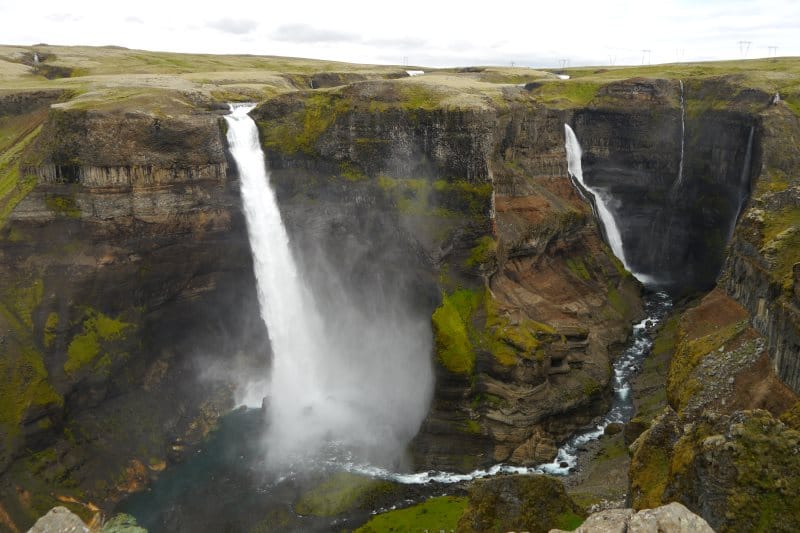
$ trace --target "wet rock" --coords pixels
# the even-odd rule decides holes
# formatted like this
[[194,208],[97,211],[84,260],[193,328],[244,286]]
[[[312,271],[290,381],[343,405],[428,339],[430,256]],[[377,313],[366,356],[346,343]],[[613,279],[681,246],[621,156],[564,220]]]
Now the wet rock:
[[610,436],[616,435],[624,430],[625,424],[617,422],[611,423],[606,426],[604,430],[604,434]]

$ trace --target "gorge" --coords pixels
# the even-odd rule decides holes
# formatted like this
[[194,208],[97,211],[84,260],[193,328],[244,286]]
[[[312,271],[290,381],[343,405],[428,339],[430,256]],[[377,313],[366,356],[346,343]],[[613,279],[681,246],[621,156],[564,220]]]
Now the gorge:
[[[796,61],[570,71],[570,80],[530,69],[447,70],[409,77],[400,69],[321,63],[282,63],[270,58],[230,58],[222,73],[205,57],[193,57],[191,69],[146,78],[78,76],[1,85],[0,254],[3,395],[0,500],[3,527],[22,529],[59,501],[85,518],[127,509],[155,531],[198,525],[239,530],[356,528],[374,511],[445,494],[463,503],[464,484],[409,485],[333,470],[301,473],[290,455],[311,453],[322,439],[343,445],[316,454],[323,464],[380,465],[387,472],[465,474],[503,463],[523,471],[551,462],[563,471],[557,448],[582,429],[596,425],[614,404],[615,368],[632,328],[654,337],[653,355],[638,363],[646,380],[660,374],[660,385],[631,391],[636,412],[622,433],[631,450],[628,495],[637,509],[679,500],[718,529],[796,519],[788,507],[795,493],[790,450],[797,437],[798,343],[797,211],[798,125]],[[68,67],[76,56],[136,58],[133,51],[0,48],[2,61],[21,66],[38,54],[40,66]],[[248,206],[250,174],[266,160],[275,199],[271,209]],[[675,308],[655,323],[641,322],[653,302],[630,273],[676,300]],[[148,486],[172,502],[165,514],[144,520],[141,510],[153,505],[146,492],[118,501]],[[212,504],[235,486],[244,515],[230,517]],[[762,483],[738,483],[763,467],[759,454],[781,466]],[[168,492],[172,472],[192,472],[192,490]],[[275,462],[289,465],[294,478],[280,484],[265,474]],[[249,124],[240,106],[227,118],[227,101],[258,101]],[[193,457],[212,462],[213,484]],[[616,232],[592,214],[614,217]],[[325,357],[281,359],[281,352]],[[270,215],[268,231],[254,217]],[[753,506],[781,511],[754,515]],[[771,441],[774,453],[756,447]],[[769,103],[778,89],[783,102]]]

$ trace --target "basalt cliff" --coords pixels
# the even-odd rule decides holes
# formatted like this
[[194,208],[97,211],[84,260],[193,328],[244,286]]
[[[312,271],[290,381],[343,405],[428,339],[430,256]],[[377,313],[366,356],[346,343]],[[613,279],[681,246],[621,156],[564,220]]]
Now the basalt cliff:
[[[557,445],[609,408],[613,360],[642,312],[643,286],[609,250],[591,198],[569,180],[563,126],[569,123],[582,146],[585,183],[608,193],[624,242],[628,267],[653,287],[668,290],[683,305],[659,332],[657,347],[665,355],[664,410],[638,417],[626,432],[632,444],[630,499],[636,509],[678,500],[717,528],[736,530],[740,523],[778,527],[789,516],[798,481],[791,462],[798,444],[797,395],[800,391],[799,234],[797,63],[785,61],[786,79],[764,81],[762,73],[775,65],[690,67],[666,71],[575,71],[571,81],[528,69],[445,71],[410,78],[401,70],[325,64],[288,65],[271,59],[240,77],[212,72],[205,58],[186,58],[171,73],[148,74],[148,61],[116,82],[79,71],[50,80],[26,70],[25,85],[0,87],[0,527],[23,530],[59,501],[88,519],[98,508],[108,512],[124,493],[141,488],[204,437],[235,399],[232,369],[265,372],[269,361],[268,337],[259,316],[252,265],[234,167],[227,152],[223,115],[228,100],[256,100],[255,117],[284,220],[301,261],[325,262],[367,307],[375,294],[401,298],[432,321],[435,386],[431,408],[409,450],[413,468],[465,471],[498,463],[533,465],[554,459]],[[43,65],[69,69],[67,50],[40,49]],[[2,48],[3,61],[31,67],[31,50]],[[751,500],[772,512],[751,516]],[[787,94],[773,105],[774,83]],[[203,83],[189,75],[210,70]]]

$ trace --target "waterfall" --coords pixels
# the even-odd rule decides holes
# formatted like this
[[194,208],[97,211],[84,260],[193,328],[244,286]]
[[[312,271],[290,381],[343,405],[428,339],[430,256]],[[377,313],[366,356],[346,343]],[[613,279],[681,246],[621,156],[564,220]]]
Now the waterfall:
[[641,282],[645,284],[654,284],[658,281],[652,276],[642,273],[633,271],[626,259],[620,230],[609,206],[611,199],[607,192],[601,189],[589,187],[584,180],[581,162],[582,152],[580,145],[574,132],[569,125],[565,123],[565,147],[567,155],[568,169],[569,174],[577,183],[576,187],[581,196],[592,204],[593,210],[601,225],[607,241],[613,253],[623,264],[625,268],[629,271]]
[[[227,137],[241,180],[241,194],[253,260],[261,315],[267,327],[273,355],[270,375],[267,379],[250,376],[240,377],[249,392],[242,402],[249,405],[265,405],[268,426],[265,444],[268,463],[276,467],[297,466],[334,448],[390,461],[400,454],[416,432],[427,411],[433,383],[430,359],[431,339],[429,319],[398,314],[394,308],[369,316],[348,302],[348,294],[336,293],[335,307],[321,305],[311,290],[296,262],[269,178],[255,123],[248,115],[253,106],[231,105],[231,113],[225,117],[229,127]],[[329,285],[336,288],[336,280],[331,279]]]
[[750,192],[750,169],[752,162],[752,149],[754,137],[754,126],[751,126],[749,132],[747,146],[743,165],[740,177],[738,206],[736,216],[732,219],[728,234],[727,242],[730,242],[737,223]]
[[626,269],[630,270],[626,261],[620,231],[608,206],[608,196],[604,191],[587,186],[584,181],[581,162],[582,152],[580,145],[573,131],[569,125],[565,124],[565,146],[567,154],[568,172],[579,183],[579,190],[583,196],[584,191],[590,194],[594,199],[593,205],[612,251],[617,258],[625,265]]
[[679,165],[678,174],[670,192],[670,197],[674,200],[677,196],[682,185],[683,181],[684,154],[685,148],[685,106],[684,85],[682,80],[679,80],[680,88],[681,129],[681,147]]

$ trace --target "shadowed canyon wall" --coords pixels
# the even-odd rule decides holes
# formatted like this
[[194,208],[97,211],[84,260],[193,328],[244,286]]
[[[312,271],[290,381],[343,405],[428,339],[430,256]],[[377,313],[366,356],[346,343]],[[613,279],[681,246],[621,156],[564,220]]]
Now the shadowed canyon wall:
[[[411,448],[413,466],[463,471],[498,462],[532,465],[552,459],[558,442],[608,408],[612,358],[641,312],[640,286],[608,251],[590,209],[567,177],[563,124],[570,123],[583,147],[586,183],[611,192],[631,265],[680,293],[710,287],[726,261],[723,286],[754,318],[754,327],[768,337],[769,357],[786,384],[798,389],[796,236],[792,224],[798,194],[790,176],[798,166],[796,147],[783,140],[797,134],[797,117],[784,109],[766,110],[766,94],[735,90],[721,107],[713,99],[732,87],[716,81],[685,81],[684,185],[674,188],[681,154],[680,86],[674,81],[637,79],[600,86],[589,103],[541,104],[537,87],[506,86],[498,96],[449,101],[401,81],[362,81],[341,87],[281,94],[254,110],[282,213],[304,271],[325,305],[335,309],[334,290],[327,294],[321,280],[331,273],[365,312],[393,307],[432,319],[436,383],[431,410]],[[100,502],[134,489],[210,427],[218,413],[230,406],[234,380],[219,367],[249,367],[268,353],[255,299],[251,260],[237,188],[225,150],[219,117],[203,103],[184,101],[170,113],[124,109],[47,108],[60,94],[4,107],[31,119],[12,154],[20,175],[12,204],[0,189],[1,368],[14,392],[2,397],[0,471],[35,491],[49,484]],[[726,260],[725,252],[732,224],[755,179],[757,195],[744,213]],[[17,493],[5,509],[24,522],[32,512]],[[198,386],[210,373],[212,386]],[[3,495],[17,490],[6,482]]]

